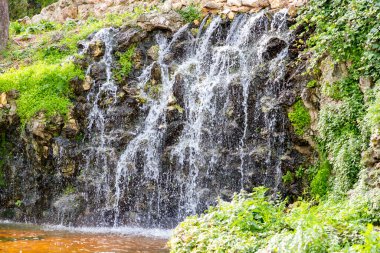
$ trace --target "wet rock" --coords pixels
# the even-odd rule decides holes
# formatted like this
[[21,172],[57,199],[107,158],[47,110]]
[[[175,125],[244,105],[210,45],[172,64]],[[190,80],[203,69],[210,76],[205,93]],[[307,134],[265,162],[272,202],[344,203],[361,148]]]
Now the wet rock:
[[56,213],[58,213],[62,220],[66,225],[72,222],[75,222],[76,220],[79,216],[81,214],[85,211],[85,201],[84,197],[79,194],[67,194],[69,195],[64,195],[58,199],[53,203],[53,208]]
[[105,50],[105,45],[103,41],[97,40],[92,42],[89,45],[88,52],[89,56],[95,59],[95,60],[99,60],[104,56]]
[[73,138],[78,134],[80,130],[79,125],[77,121],[74,117],[74,112],[73,108],[72,108],[69,113],[68,118],[63,127],[62,132],[65,137],[69,138]]
[[147,52],[147,54],[152,60],[157,61],[159,56],[159,46],[157,45],[153,45],[152,48],[151,46]]
[[266,46],[266,48],[262,55],[264,59],[268,60],[272,60],[273,59],[285,48],[286,48],[287,44],[286,42],[278,38],[270,38]]
[[147,37],[147,35],[146,31],[141,30],[137,28],[123,27],[115,36],[115,38],[117,46],[116,50],[120,52],[124,52],[129,48],[132,43],[135,43],[141,41],[145,38]]
[[94,81],[99,82],[105,81],[107,79],[106,70],[105,72],[106,67],[104,63],[94,63],[94,64],[91,68],[90,72],[90,76]]

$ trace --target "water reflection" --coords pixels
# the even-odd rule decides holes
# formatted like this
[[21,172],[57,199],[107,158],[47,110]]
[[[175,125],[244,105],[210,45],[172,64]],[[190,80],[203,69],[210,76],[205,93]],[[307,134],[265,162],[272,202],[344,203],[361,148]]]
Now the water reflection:
[[105,252],[109,253],[114,252],[127,252],[125,253],[134,252],[156,252],[160,253],[167,252],[166,243],[167,239],[123,234],[114,234],[110,229],[108,233],[101,233],[97,230],[93,231],[89,228],[85,229],[86,232],[80,232],[73,230],[60,230],[49,228],[43,228],[29,225],[11,224],[0,224],[0,252],[16,253],[67,252]]

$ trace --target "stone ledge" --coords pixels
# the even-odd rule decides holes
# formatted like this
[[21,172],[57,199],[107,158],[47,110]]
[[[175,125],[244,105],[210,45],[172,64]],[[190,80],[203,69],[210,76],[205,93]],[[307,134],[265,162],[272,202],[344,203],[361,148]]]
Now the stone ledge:
[[128,11],[132,12],[135,7],[140,6],[151,7],[156,6],[165,13],[171,10],[178,10],[186,7],[192,4],[199,5],[202,9],[203,13],[215,13],[226,14],[229,18],[233,18],[235,13],[255,13],[263,9],[277,10],[288,7],[290,16],[295,16],[299,7],[306,4],[307,0],[167,0],[163,3],[159,0],[72,0],[59,0],[59,1],[43,9],[41,13],[32,17],[31,22],[36,23],[42,20],[61,22],[71,19],[85,19],[91,16],[99,18],[104,17],[104,13],[120,14]]

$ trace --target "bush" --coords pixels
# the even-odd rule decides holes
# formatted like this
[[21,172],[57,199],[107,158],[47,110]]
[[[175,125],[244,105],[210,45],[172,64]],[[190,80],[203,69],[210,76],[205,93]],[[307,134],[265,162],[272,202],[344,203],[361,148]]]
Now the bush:
[[360,248],[366,248],[373,251],[360,251],[364,252],[376,252],[378,245],[379,232],[368,229],[375,218],[368,210],[368,200],[358,198],[352,201],[331,198],[318,204],[313,204],[303,201],[294,203],[291,207],[285,208],[285,202],[276,202],[266,197],[265,188],[256,188],[251,194],[242,191],[239,195],[235,195],[232,202],[225,202],[220,200],[216,207],[212,207],[203,215],[189,217],[177,226],[169,243],[172,252],[257,252],[261,250],[265,252],[301,253],[306,252],[355,252],[354,250]]

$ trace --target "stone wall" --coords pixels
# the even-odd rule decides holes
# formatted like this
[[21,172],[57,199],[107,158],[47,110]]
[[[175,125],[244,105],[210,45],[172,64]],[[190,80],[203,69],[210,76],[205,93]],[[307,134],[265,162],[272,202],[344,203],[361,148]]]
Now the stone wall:
[[257,12],[263,9],[267,8],[275,10],[283,8],[289,8],[289,13],[295,16],[297,8],[305,4],[307,0],[167,0],[163,2],[159,0],[101,0],[59,0],[59,1],[43,9],[40,14],[37,15],[32,18],[32,22],[35,23],[44,20],[63,22],[69,19],[85,19],[91,16],[99,18],[104,16],[107,13],[111,13],[118,14],[133,10],[137,6],[142,6],[147,7],[158,6],[163,12],[167,12],[171,10],[179,10],[191,4],[199,5],[202,9],[204,13],[210,12],[215,13],[220,13],[229,15],[229,17],[233,17],[235,12]]

